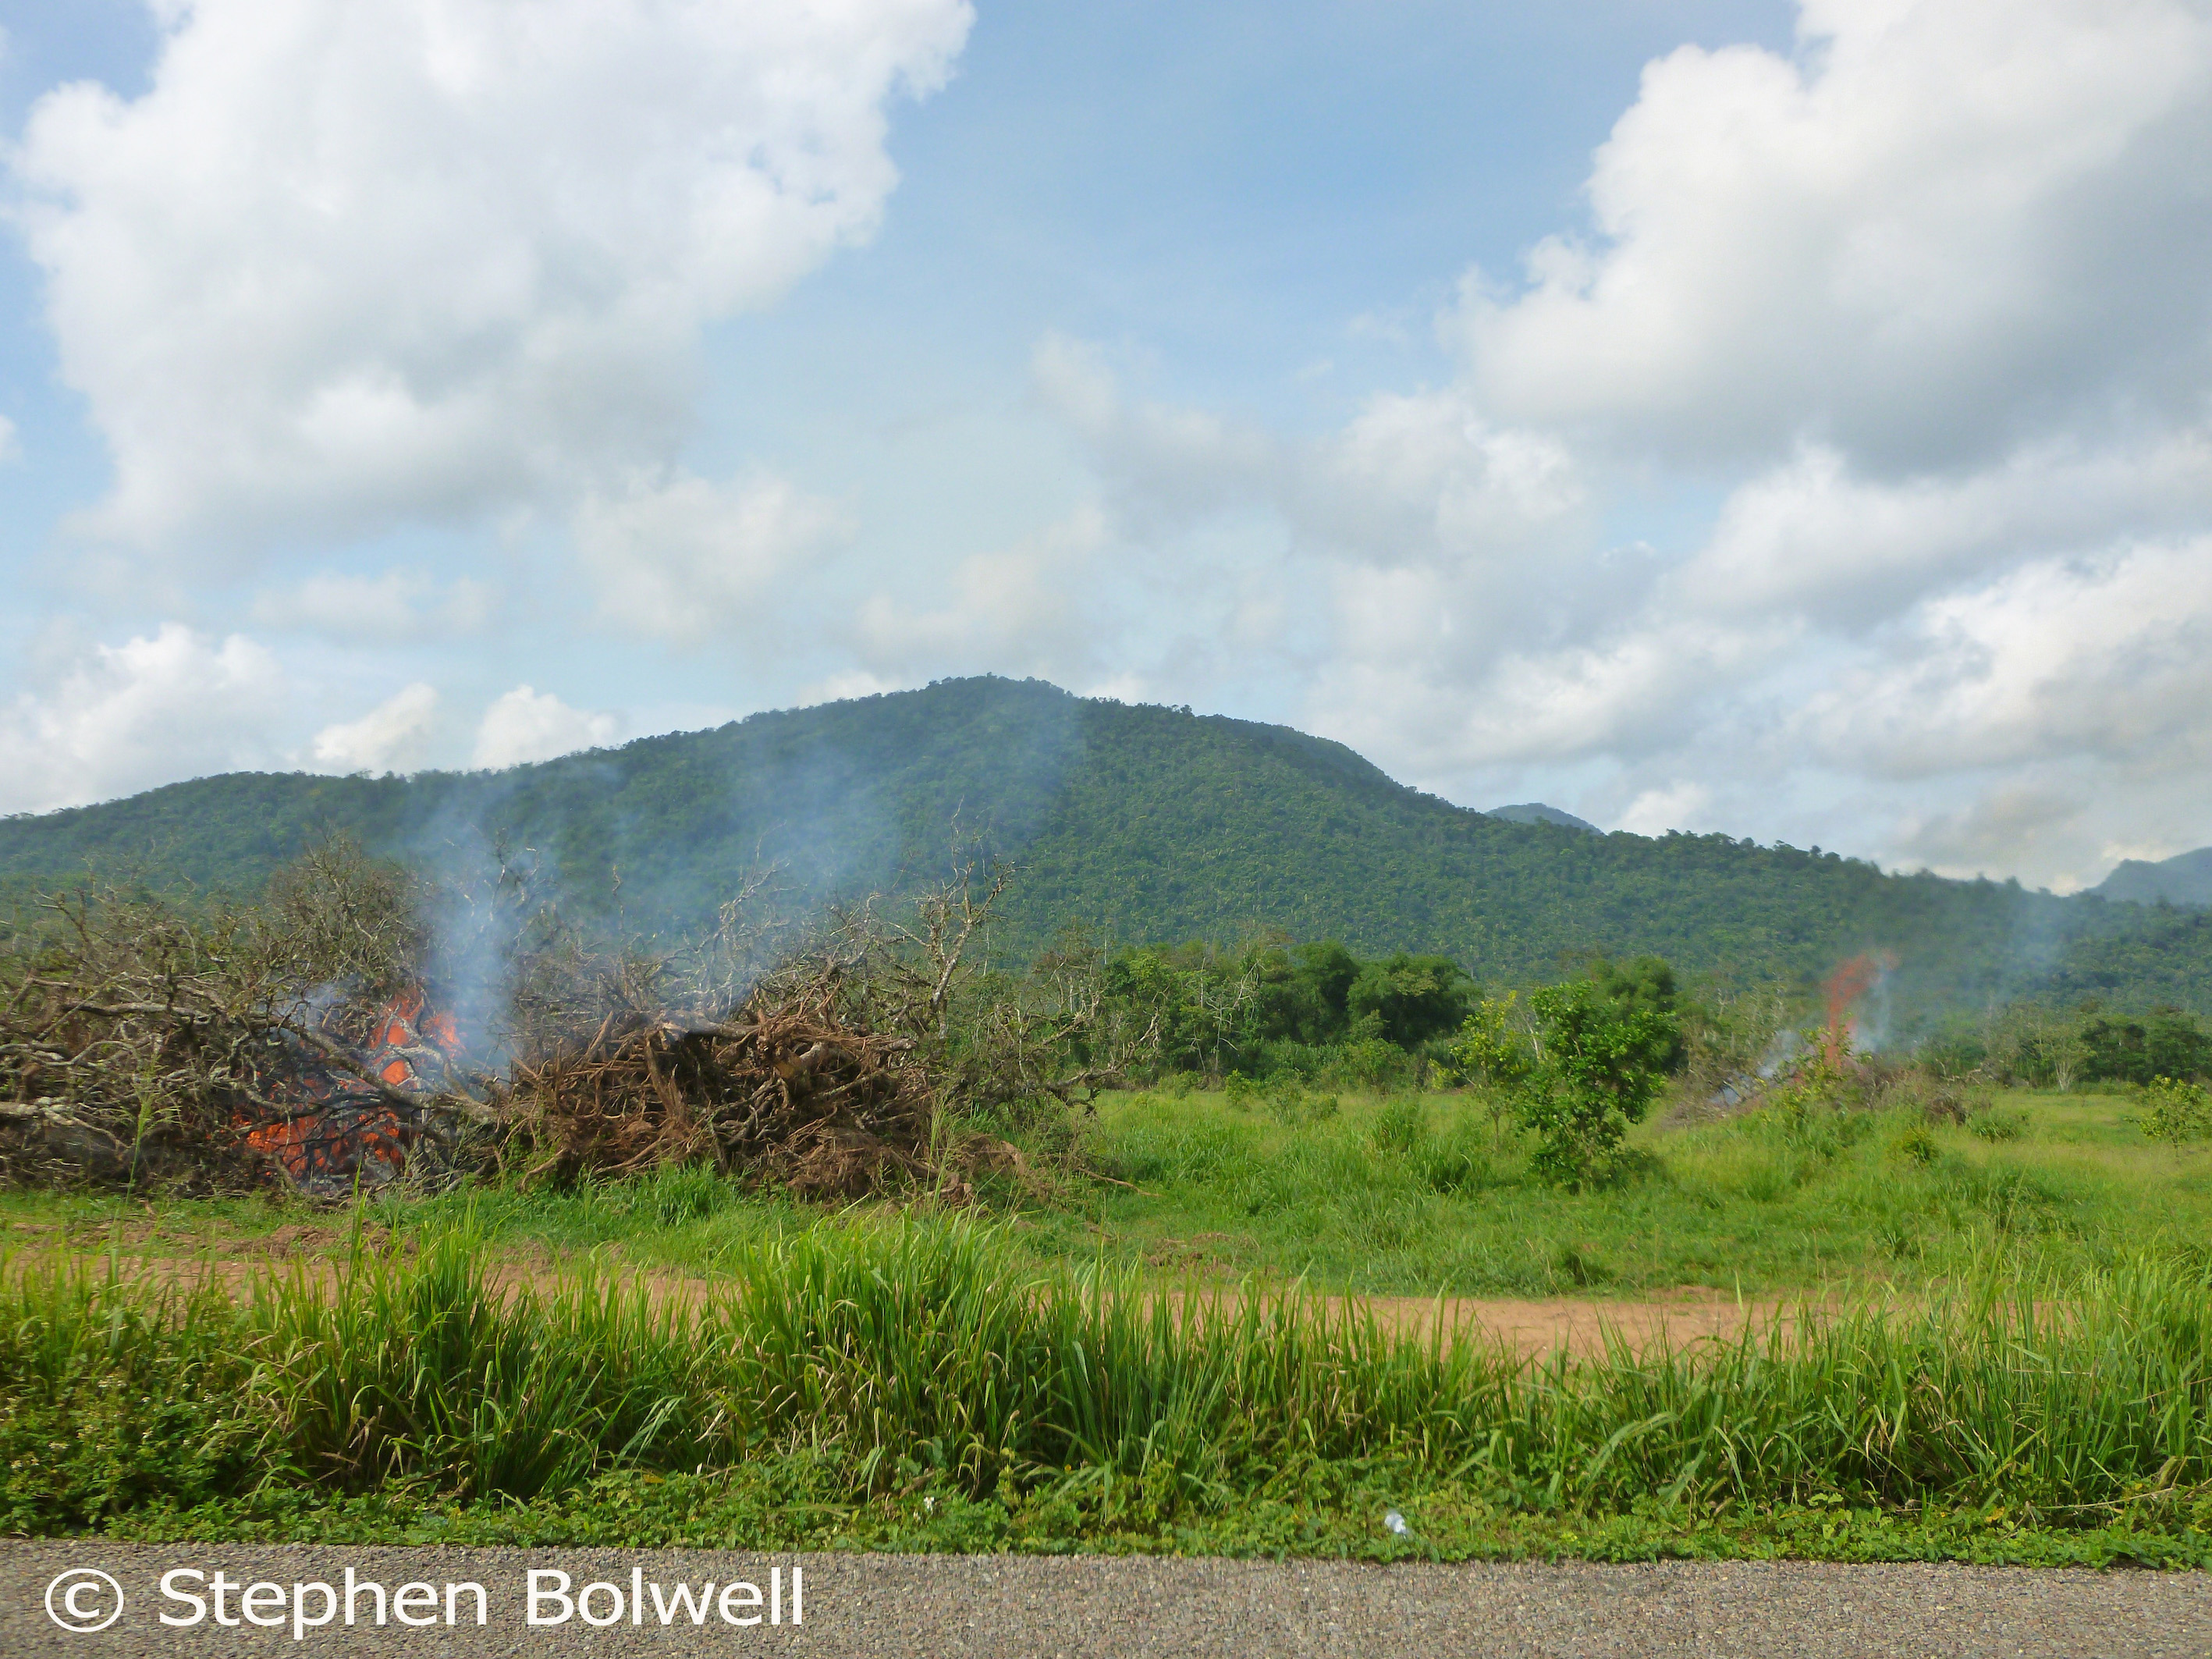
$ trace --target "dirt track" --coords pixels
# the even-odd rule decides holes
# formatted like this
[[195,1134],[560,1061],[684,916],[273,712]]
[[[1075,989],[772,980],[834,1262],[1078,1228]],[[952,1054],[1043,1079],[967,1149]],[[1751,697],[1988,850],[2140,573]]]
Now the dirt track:
[[[87,1543],[0,1545],[0,1653],[113,1656],[333,1651],[488,1659],[495,1655],[704,1655],[753,1651],[831,1656],[1055,1656],[1346,1654],[1366,1659],[1436,1659],[1436,1656],[1789,1656],[1790,1659],[2043,1656],[2061,1659],[2201,1659],[2212,1650],[2212,1577],[1906,1565],[1856,1566],[1785,1563],[1432,1566],[1096,1558],[778,1557],[690,1552],[125,1546]],[[239,1583],[343,1583],[346,1569],[394,1590],[409,1580],[477,1582],[486,1588],[487,1622],[478,1628],[465,1599],[456,1628],[382,1629],[334,1624],[295,1642],[290,1628],[164,1628],[159,1582],[171,1568],[224,1572]],[[526,1625],[528,1571],[565,1571],[574,1589],[598,1580],[626,1591],[634,1569],[647,1583],[769,1582],[797,1565],[805,1573],[804,1625],[739,1628],[623,1621],[603,1630]],[[96,1634],[64,1634],[40,1605],[55,1575],[81,1566],[106,1570],[127,1599],[116,1624]]]
[[1565,1297],[1536,1299],[1406,1297],[1316,1297],[1334,1314],[1348,1304],[1356,1311],[1370,1315],[1385,1331],[1426,1336],[1440,1316],[1446,1334],[1499,1343],[1526,1358],[1547,1357],[1561,1348],[1581,1358],[1602,1354],[1608,1336],[1638,1352],[1663,1340],[1677,1347],[1695,1340],[1736,1336],[1748,1325],[1764,1326],[1796,1304],[1774,1297],[1739,1298],[1703,1287],[1685,1287],[1638,1298],[1601,1299]]

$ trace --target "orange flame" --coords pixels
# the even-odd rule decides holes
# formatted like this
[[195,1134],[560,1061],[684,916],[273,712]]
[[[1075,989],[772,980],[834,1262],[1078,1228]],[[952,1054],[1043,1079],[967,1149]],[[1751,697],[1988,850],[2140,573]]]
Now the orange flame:
[[1843,962],[1824,983],[1827,1024],[1823,1036],[1824,1057],[1832,1069],[1841,1066],[1850,1050],[1850,1013],[1863,996],[1895,965],[1893,960],[1886,954],[1860,953]]
[[[416,1130],[392,1104],[376,1100],[360,1083],[305,1061],[290,1065],[260,1081],[264,1091],[293,1109],[271,1122],[251,1108],[241,1108],[233,1120],[246,1143],[279,1163],[296,1184],[342,1182],[349,1175],[388,1173],[404,1168]],[[383,1083],[401,1090],[421,1089],[423,1080],[404,1051],[432,1045],[450,1060],[459,1060],[463,1049],[457,1022],[448,1011],[431,1008],[422,987],[406,987],[375,1011],[362,1063]]]

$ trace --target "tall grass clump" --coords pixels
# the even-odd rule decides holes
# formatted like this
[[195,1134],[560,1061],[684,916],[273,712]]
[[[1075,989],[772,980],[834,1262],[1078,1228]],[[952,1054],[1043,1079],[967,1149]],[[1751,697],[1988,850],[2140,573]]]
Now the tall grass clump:
[[757,1443],[796,1435],[849,1452],[857,1480],[873,1486],[907,1457],[981,1492],[1012,1481],[1139,1480],[1187,1498],[1226,1489],[1284,1460],[1421,1455],[1441,1422],[1504,1403],[1513,1367],[1481,1346],[1399,1342],[1357,1311],[1290,1291],[1253,1295],[1146,1292],[1128,1271],[1108,1267],[1041,1275],[1018,1267],[997,1231],[959,1223],[842,1233],[816,1229],[762,1249],[739,1268],[738,1288],[703,1322],[726,1358],[728,1392]]
[[2212,1300],[2203,1279],[2166,1262],[2139,1258],[2065,1282],[1994,1273],[1915,1308],[1860,1305],[1699,1347],[1639,1358],[1615,1346],[1592,1367],[1558,1362],[1533,1374],[1517,1397],[1523,1416],[1502,1431],[1528,1455],[1496,1461],[1549,1502],[1620,1504],[1640,1492],[1761,1504],[1839,1494],[1890,1505],[2011,1504],[2028,1516],[2063,1525],[2195,1495],[2212,1475]]
[[411,1260],[361,1249],[323,1274],[261,1275],[245,1295],[166,1291],[83,1269],[9,1274],[0,1339],[0,1499],[9,1531],[94,1527],[146,1504],[187,1504],[275,1485],[368,1491],[401,1480],[459,1496],[532,1498],[612,1470],[687,1472],[803,1452],[859,1499],[933,1483],[985,1499],[1048,1495],[1155,1522],[1214,1509],[1326,1465],[1393,1469],[1407,1484],[1462,1482],[1522,1510],[1618,1512],[1656,1497],[1691,1506],[1784,1504],[1835,1493],[1889,1508],[2001,1504],[2051,1525],[2088,1524],[2188,1500],[2212,1482],[2212,1290],[2201,1273],[2143,1257],[2066,1280],[1995,1265],[1954,1291],[1907,1304],[1816,1310],[1730,1340],[1528,1365],[1439,1320],[1419,1334],[1385,1329],[1357,1305],[1283,1291],[1164,1292],[1117,1270],[1026,1267],[1002,1231],[964,1220],[818,1224],[740,1249],[730,1282],[703,1304],[660,1297],[596,1269],[551,1285],[501,1286],[467,1229],[430,1240]]
[[261,1477],[264,1433],[240,1404],[246,1369],[234,1352],[238,1310],[219,1292],[149,1291],[119,1277],[112,1262],[83,1261],[32,1267],[0,1258],[0,1534],[16,1535],[77,1528],[152,1502],[197,1503],[235,1493]]
[[258,1281],[239,1320],[238,1347],[252,1365],[247,1389],[268,1411],[273,1452],[323,1480],[356,1489],[394,1478],[427,1476],[465,1495],[530,1495],[572,1485],[603,1468],[735,1457],[744,1448],[714,1417],[710,1373],[680,1308],[652,1301],[641,1284],[615,1280],[595,1264],[555,1285],[504,1293],[486,1272],[481,1238],[465,1227],[432,1238],[412,1261],[357,1250],[331,1285],[300,1269]]

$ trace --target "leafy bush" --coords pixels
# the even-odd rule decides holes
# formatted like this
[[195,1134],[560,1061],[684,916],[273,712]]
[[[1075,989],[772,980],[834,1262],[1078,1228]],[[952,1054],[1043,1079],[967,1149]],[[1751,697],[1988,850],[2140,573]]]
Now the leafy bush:
[[1625,1012],[1645,1011],[1662,1017],[1672,1034],[1658,1058],[1659,1068],[1670,1074],[1680,1070],[1688,1059],[1688,1048],[1682,1029],[1683,1011],[1679,985],[1673,967],[1662,957],[1644,954],[1622,965],[1600,957],[1588,965],[1585,976]]
[[2080,1074],[2087,1079],[2102,1079],[2150,1085],[2162,1079],[2188,1079],[2212,1072],[2212,1042],[2189,1015],[2173,1008],[2160,1008],[2139,1020],[2093,1015],[2081,1029],[2081,1040],[2087,1054]]
[[1264,1092],[1267,1109],[1273,1119],[1286,1127],[1299,1127],[1324,1121],[1337,1115],[1341,1107],[1337,1096],[1312,1093],[1291,1079],[1279,1079],[1272,1082]]
[[1955,1018],[1950,1030],[1922,1049],[1923,1062],[1954,1076],[1976,1073],[2000,1083],[2055,1086],[2063,1091],[2100,1081],[2143,1085],[2157,1077],[2196,1078],[2212,1073],[2212,1041],[2191,1014],[2172,1006],[2160,1006],[2139,1016],[2106,1009],[2093,998],[2069,1010],[2025,1000],[1966,1026]]
[[1612,1180],[1622,1168],[1621,1147],[1627,1128],[1646,1114],[1680,1044],[1679,1024],[1672,1015],[1616,1000],[1601,982],[1589,979],[1537,990],[1529,1005],[1540,1026],[1539,1056],[1518,1093],[1522,1121],[1540,1138],[1530,1166],[1540,1179],[1574,1189]]
[[2212,1097],[2203,1085],[2170,1077],[2160,1077],[2145,1085],[2141,1094],[2145,1108],[2140,1121],[2145,1134],[2178,1147],[2191,1141],[2212,1139]]
[[1419,1062],[1403,1049],[1376,1035],[1361,1035],[1345,1043],[1340,1060],[1330,1069],[1356,1086],[1382,1091],[1411,1085]]
[[1449,1066],[1467,1082],[1486,1082],[1501,1092],[1517,1089],[1526,1081],[1538,1058],[1530,1028],[1531,1017],[1516,993],[1508,993],[1503,999],[1481,998],[1447,1048]]
[[1465,1018],[1473,988],[1465,973],[1447,957],[1414,956],[1401,951],[1386,959],[1364,964],[1346,993],[1346,1010],[1354,1021],[1372,1018],[1381,1036],[1401,1048],[1410,1048],[1428,1038],[1452,1030]]

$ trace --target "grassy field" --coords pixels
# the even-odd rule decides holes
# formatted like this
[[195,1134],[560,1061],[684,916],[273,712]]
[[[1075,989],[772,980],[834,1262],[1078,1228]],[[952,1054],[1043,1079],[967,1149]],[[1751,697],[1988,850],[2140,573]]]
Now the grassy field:
[[[2212,1147],[2176,1150],[2142,1135],[2130,1092],[1989,1091],[1972,1100],[1966,1124],[1929,1123],[1919,1111],[1752,1115],[1698,1127],[1638,1127],[1637,1176],[1615,1189],[1571,1194],[1531,1180],[1518,1138],[1473,1093],[1388,1097],[1144,1093],[1109,1097],[1073,1130],[1077,1164],[1111,1180],[1001,1181],[987,1194],[992,1210],[1015,1217],[1018,1247],[1037,1261],[1103,1260],[1185,1276],[1307,1279],[1322,1291],[1396,1295],[1631,1297],[1690,1285],[1759,1295],[1870,1280],[1905,1285],[1942,1278],[1997,1250],[2080,1267],[2134,1253],[2203,1250],[2212,1239]],[[563,1192],[493,1190],[369,1206],[380,1225],[397,1233],[450,1226],[464,1208],[496,1249],[563,1255],[613,1245],[630,1260],[710,1276],[736,1253],[806,1221],[812,1213],[689,1170]],[[118,1240],[125,1249],[174,1255],[329,1220],[327,1212],[263,1200],[188,1203],[17,1193],[0,1194],[0,1218],[21,1242]]]
[[2140,1133],[2130,1095],[1990,1093],[1965,1125],[1930,1124],[1919,1111],[1759,1114],[1695,1128],[1637,1130],[1641,1172],[1619,1189],[1574,1195],[1531,1181],[1516,1137],[1498,1133],[1480,1100],[1445,1095],[1415,1102],[1297,1098],[1231,1105],[1219,1095],[1127,1097],[1103,1109],[1085,1135],[1084,1152],[1097,1167],[1138,1187],[1100,1199],[1097,1218],[1134,1248],[1173,1255],[1177,1242],[1203,1238],[1202,1255],[1230,1269],[1304,1274],[1329,1287],[1376,1293],[1486,1295],[1626,1294],[1686,1285],[1759,1292],[1802,1289],[1840,1278],[1913,1282],[1948,1273],[2002,1245],[2089,1262],[2124,1251],[2212,1242],[2212,1151],[2174,1151]]
[[[1613,1190],[1570,1194],[1534,1182],[1516,1139],[1474,1094],[1379,1098],[1238,1091],[1112,1097],[1053,1139],[1082,1175],[1006,1176],[965,1218],[878,1203],[829,1217],[687,1170],[556,1194],[495,1188],[336,1212],[260,1200],[184,1202],[15,1193],[0,1197],[0,1236],[10,1240],[0,1337],[0,1533],[1030,1549],[1112,1548],[1401,1555],[1741,1553],[2207,1564],[2212,1551],[2212,1153],[2148,1140],[2127,1093],[1990,1093],[1958,1125],[1898,1111],[1762,1113],[1698,1127],[1639,1127],[1633,1177]],[[1455,1340],[1391,1328],[1337,1293],[1638,1298],[1688,1285],[1801,1298],[1818,1316],[1783,1334],[1530,1363],[1469,1329]],[[204,1294],[134,1269],[139,1257],[228,1264]]]

